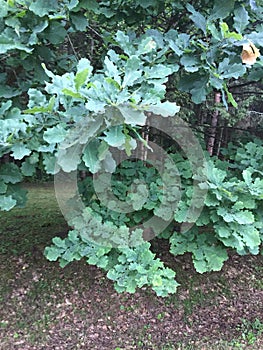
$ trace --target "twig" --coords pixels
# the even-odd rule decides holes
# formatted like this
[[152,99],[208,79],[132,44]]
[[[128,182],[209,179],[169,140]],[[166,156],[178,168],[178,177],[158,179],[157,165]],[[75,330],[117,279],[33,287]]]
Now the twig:
[[103,39],[102,35],[101,35],[94,29],[90,26],[88,24],[88,28],[92,31],[99,37],[102,39]]
[[75,49],[71,39],[69,35],[70,34],[67,34],[67,38],[69,42],[72,49],[73,53],[77,60],[79,60],[79,58],[78,54]]

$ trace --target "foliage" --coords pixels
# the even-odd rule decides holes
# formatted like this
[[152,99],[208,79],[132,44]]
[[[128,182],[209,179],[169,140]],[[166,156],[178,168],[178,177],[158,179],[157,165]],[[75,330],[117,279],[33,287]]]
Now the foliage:
[[[170,293],[174,293],[178,284],[174,280],[175,274],[173,270],[164,267],[164,264],[149,250],[150,246],[150,242],[144,242],[134,248],[113,249],[90,243],[90,239],[86,239],[81,226],[81,231],[70,231],[68,237],[64,241],[56,236],[53,240],[53,247],[46,247],[46,255],[49,260],[54,261],[60,258],[60,265],[63,267],[73,260],[78,260],[85,257],[90,265],[96,265],[107,271],[107,277],[115,282],[115,287],[118,292],[126,292],[134,293],[137,287],[141,287],[148,285],[160,296],[166,296]],[[77,221],[79,226],[80,220]]]
[[[180,225],[184,220],[191,197],[192,175],[186,160],[177,154],[176,157],[182,183],[183,194],[177,210],[174,215],[174,224],[169,226],[158,238],[168,238],[170,243],[170,252],[175,256],[189,252],[193,254],[193,262],[197,271],[201,273],[209,271],[219,271],[228,257],[228,248],[232,248],[239,254],[258,254],[263,238],[262,201],[263,197],[262,160],[262,143],[258,140],[256,144],[250,142],[238,148],[235,153],[231,149],[231,156],[235,158],[235,167],[231,167],[231,163],[227,161],[220,161],[216,158],[208,161],[209,170],[206,183],[201,183],[200,186],[206,186],[208,190],[205,206],[200,216],[191,229],[184,233],[180,232]],[[144,177],[149,189],[148,201],[134,214],[119,214],[100,205],[93,189],[89,186],[88,194],[84,190],[83,194],[88,199],[89,207],[94,208],[101,217],[110,219],[112,223],[110,235],[120,237],[117,226],[122,225],[134,226],[132,220],[139,222],[145,220],[148,214],[152,215],[160,200],[159,195],[160,179],[151,167],[152,174],[148,179]],[[120,184],[117,173],[112,185],[117,195],[127,199],[127,192],[131,184],[131,179],[136,173],[138,178],[148,174],[149,172],[142,162],[137,162],[135,167],[134,162],[125,161],[120,169],[122,183]],[[62,266],[75,258],[71,255],[69,260],[64,261],[65,247],[61,248],[64,243],[53,241],[56,245],[46,250],[48,259],[53,259],[51,254],[55,254],[54,259],[60,258]],[[253,149],[261,156],[258,160],[256,169],[241,161],[247,159],[253,161],[249,152]],[[87,236],[92,237],[93,228],[90,220],[82,225],[78,217],[79,236],[83,231],[83,227],[90,231]],[[124,249],[125,254],[131,255],[135,254],[133,249]],[[107,239],[106,228],[101,231],[103,239]],[[130,290],[129,283],[125,280],[126,291]],[[119,271],[118,275],[114,275],[115,279],[122,278]],[[168,288],[168,284],[163,280],[164,288]],[[115,249],[111,249],[111,254],[115,255]],[[90,181],[90,177],[84,180],[84,182]],[[99,235],[97,225],[96,236]],[[100,266],[100,262],[96,261],[96,265]],[[89,219],[94,218],[94,213]],[[143,256],[148,256],[144,251]],[[73,249],[74,254],[77,249]]]
[[[24,0],[0,0],[0,50],[2,65],[0,76],[1,85],[0,124],[1,163],[0,168],[0,210],[9,210],[25,203],[25,192],[18,187],[25,177],[32,177],[40,169],[50,174],[83,172],[87,175],[78,187],[84,205],[68,220],[73,228],[66,239],[53,238],[53,246],[46,248],[46,257],[53,261],[59,259],[61,266],[85,256],[89,264],[94,264],[106,270],[109,278],[115,281],[116,290],[134,292],[137,286],[150,285],[161,297],[175,292],[177,285],[173,273],[150,250],[151,245],[141,237],[146,234],[140,225],[154,216],[166,224],[166,229],[158,236],[169,240],[171,253],[175,255],[191,252],[196,270],[200,272],[219,270],[227,258],[227,249],[232,248],[240,254],[258,254],[263,235],[262,216],[263,181],[262,176],[262,143],[257,141],[237,146],[230,144],[224,152],[225,162],[214,158],[207,160],[207,167],[192,169],[191,159],[172,144],[169,154],[177,168],[172,167],[167,159],[135,162],[133,158],[142,150],[146,154],[152,152],[151,145],[144,137],[148,115],[156,115],[169,119],[179,112],[178,102],[166,101],[168,85],[181,102],[188,95],[195,106],[210,100],[214,93],[220,91],[227,120],[227,113],[238,106],[232,91],[239,81],[250,83],[262,79],[262,57],[253,66],[242,64],[240,55],[243,45],[251,42],[258,47],[262,46],[262,7],[258,2],[232,0],[222,6],[221,0],[212,3],[206,0],[186,3],[181,1],[122,1],[38,0],[31,2]],[[189,207],[194,206],[199,213],[202,200],[193,204],[195,188],[200,193],[208,192],[202,212],[198,219],[188,217]],[[182,227],[189,224],[189,229],[186,233]],[[157,173],[164,169],[163,177]]]

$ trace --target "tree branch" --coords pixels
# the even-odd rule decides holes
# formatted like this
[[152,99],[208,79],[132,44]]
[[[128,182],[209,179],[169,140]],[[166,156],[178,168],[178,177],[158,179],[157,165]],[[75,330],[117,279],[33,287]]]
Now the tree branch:
[[248,82],[240,84],[233,85],[228,87],[229,90],[236,88],[238,88],[238,89],[244,86],[247,86],[256,84],[260,84],[259,81],[252,81]]

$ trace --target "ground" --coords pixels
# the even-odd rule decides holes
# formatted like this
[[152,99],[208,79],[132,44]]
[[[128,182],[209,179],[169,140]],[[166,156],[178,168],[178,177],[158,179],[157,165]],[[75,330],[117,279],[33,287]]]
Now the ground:
[[69,350],[74,349],[101,350],[123,350],[134,349],[157,350],[190,350],[245,349],[258,350],[263,349],[263,256],[240,256],[231,254],[222,271],[200,275],[195,272],[189,255],[174,257],[169,254],[164,240],[154,244],[159,255],[167,265],[175,269],[180,286],[177,294],[166,298],[157,297],[150,289],[139,290],[134,294],[118,294],[115,290],[103,271],[82,261],[73,263],[63,269],[59,268],[57,263],[47,261],[43,255],[43,248],[51,243],[51,238],[56,235],[64,236],[68,228],[57,206],[52,184],[41,185],[25,185],[29,190],[29,200],[26,208],[14,210],[0,214],[0,273],[0,328],[0,350]]

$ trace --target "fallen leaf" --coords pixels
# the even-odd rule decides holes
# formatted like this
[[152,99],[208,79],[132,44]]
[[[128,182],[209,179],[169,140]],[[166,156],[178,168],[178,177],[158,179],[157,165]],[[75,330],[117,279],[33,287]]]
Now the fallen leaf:
[[250,41],[248,41],[250,42],[243,45],[242,55],[241,53],[242,62],[246,64],[251,65],[255,64],[257,59],[260,55],[260,52],[258,48]]

